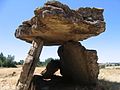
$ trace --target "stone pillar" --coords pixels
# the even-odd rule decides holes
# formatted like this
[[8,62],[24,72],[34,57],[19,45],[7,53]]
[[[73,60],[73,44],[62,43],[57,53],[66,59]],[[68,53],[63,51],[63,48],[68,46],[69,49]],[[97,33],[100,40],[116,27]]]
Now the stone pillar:
[[96,84],[99,71],[99,69],[97,61],[98,60],[97,53],[95,50],[88,50],[78,42],[66,42],[65,44],[59,47],[58,52],[59,57],[60,55],[61,67],[61,73],[66,80],[66,81],[73,82],[79,84],[86,84],[84,85]]
[[29,51],[28,54],[27,59],[26,57],[25,62],[22,68],[22,71],[20,77],[18,81],[17,86],[17,88],[16,86],[17,90],[29,90],[29,86],[31,82],[35,68],[37,63],[39,59],[40,54],[42,50],[43,45],[43,41],[40,39],[35,39],[34,41],[33,39],[32,46]]

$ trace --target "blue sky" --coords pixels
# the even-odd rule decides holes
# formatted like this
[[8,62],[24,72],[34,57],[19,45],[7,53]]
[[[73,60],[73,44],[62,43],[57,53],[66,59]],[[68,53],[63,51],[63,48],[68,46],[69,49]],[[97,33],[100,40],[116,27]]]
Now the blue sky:
[[[97,50],[99,59],[98,62],[120,62],[120,4],[120,0],[58,0],[70,6],[70,8],[75,9],[79,8],[80,7],[92,7],[105,8],[104,13],[106,24],[106,31],[98,36],[90,38],[81,42],[85,47],[89,49],[93,49]],[[25,42],[15,38],[14,34],[15,30],[22,22],[23,21],[30,19],[34,14],[33,11],[34,13],[35,8],[40,7],[48,0],[0,0],[0,52],[2,52],[7,56],[8,54],[15,55],[15,60],[20,61],[18,60],[25,59],[27,55],[27,53],[31,45]],[[57,47],[56,47],[50,46],[52,47],[44,47],[42,53],[40,57],[42,61],[43,60],[49,57],[58,58],[57,53]]]

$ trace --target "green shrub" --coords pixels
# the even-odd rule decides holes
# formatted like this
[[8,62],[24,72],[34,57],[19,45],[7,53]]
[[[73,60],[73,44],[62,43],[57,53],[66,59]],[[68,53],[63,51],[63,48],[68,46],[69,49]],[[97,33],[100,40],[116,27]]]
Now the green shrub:
[[5,57],[2,52],[0,55],[0,67],[16,67],[15,61],[14,60],[14,56],[8,55],[9,56]]

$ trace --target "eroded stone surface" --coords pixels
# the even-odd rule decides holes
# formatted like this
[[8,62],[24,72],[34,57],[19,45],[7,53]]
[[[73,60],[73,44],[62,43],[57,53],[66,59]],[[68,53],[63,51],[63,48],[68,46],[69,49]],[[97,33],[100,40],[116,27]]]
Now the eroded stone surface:
[[25,60],[24,65],[23,65],[20,77],[16,85],[16,90],[28,90],[29,87],[32,79],[35,68],[39,59],[39,57],[41,53],[43,45],[43,41],[41,39],[37,39],[36,41],[36,39],[32,42],[32,46],[29,51],[26,59]]
[[73,41],[78,41],[86,39],[92,36],[94,36],[98,35],[103,32],[104,32],[105,28],[105,24],[103,16],[103,9],[93,8],[80,8],[77,10],[73,10],[68,7],[68,6],[61,3],[57,1],[50,1],[52,2],[48,2],[41,8],[37,8],[34,12],[35,14],[36,15],[29,20],[23,22],[22,25],[19,26],[15,33],[15,36],[18,38],[31,43],[34,38],[37,37],[42,38],[44,42],[44,45],[52,45],[63,44],[64,42],[72,40]]
[[59,57],[60,55],[61,66],[60,71],[63,76],[66,80],[67,81],[69,82],[73,81],[75,83],[82,84],[86,84],[90,85],[91,84],[95,84],[97,82],[98,72],[99,74],[99,69],[97,61],[98,60],[97,53],[95,50],[89,50],[87,49],[78,42],[68,42],[66,43],[60,47],[59,46],[58,53]]

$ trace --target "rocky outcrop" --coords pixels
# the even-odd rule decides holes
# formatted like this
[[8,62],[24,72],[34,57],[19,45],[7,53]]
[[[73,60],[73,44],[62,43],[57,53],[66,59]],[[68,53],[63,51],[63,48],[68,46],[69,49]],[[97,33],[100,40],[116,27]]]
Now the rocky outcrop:
[[29,20],[23,22],[22,25],[19,26],[15,33],[15,36],[18,38],[31,43],[34,39],[34,38],[38,37],[44,40],[44,45],[59,45],[71,40],[72,41],[78,41],[86,39],[90,37],[98,35],[103,32],[104,32],[105,28],[105,24],[103,16],[103,9],[93,8],[80,8],[76,10],[73,10],[68,7],[68,6],[61,3],[57,1],[52,1],[45,3],[44,7],[38,8],[34,11],[35,14],[36,15]]

